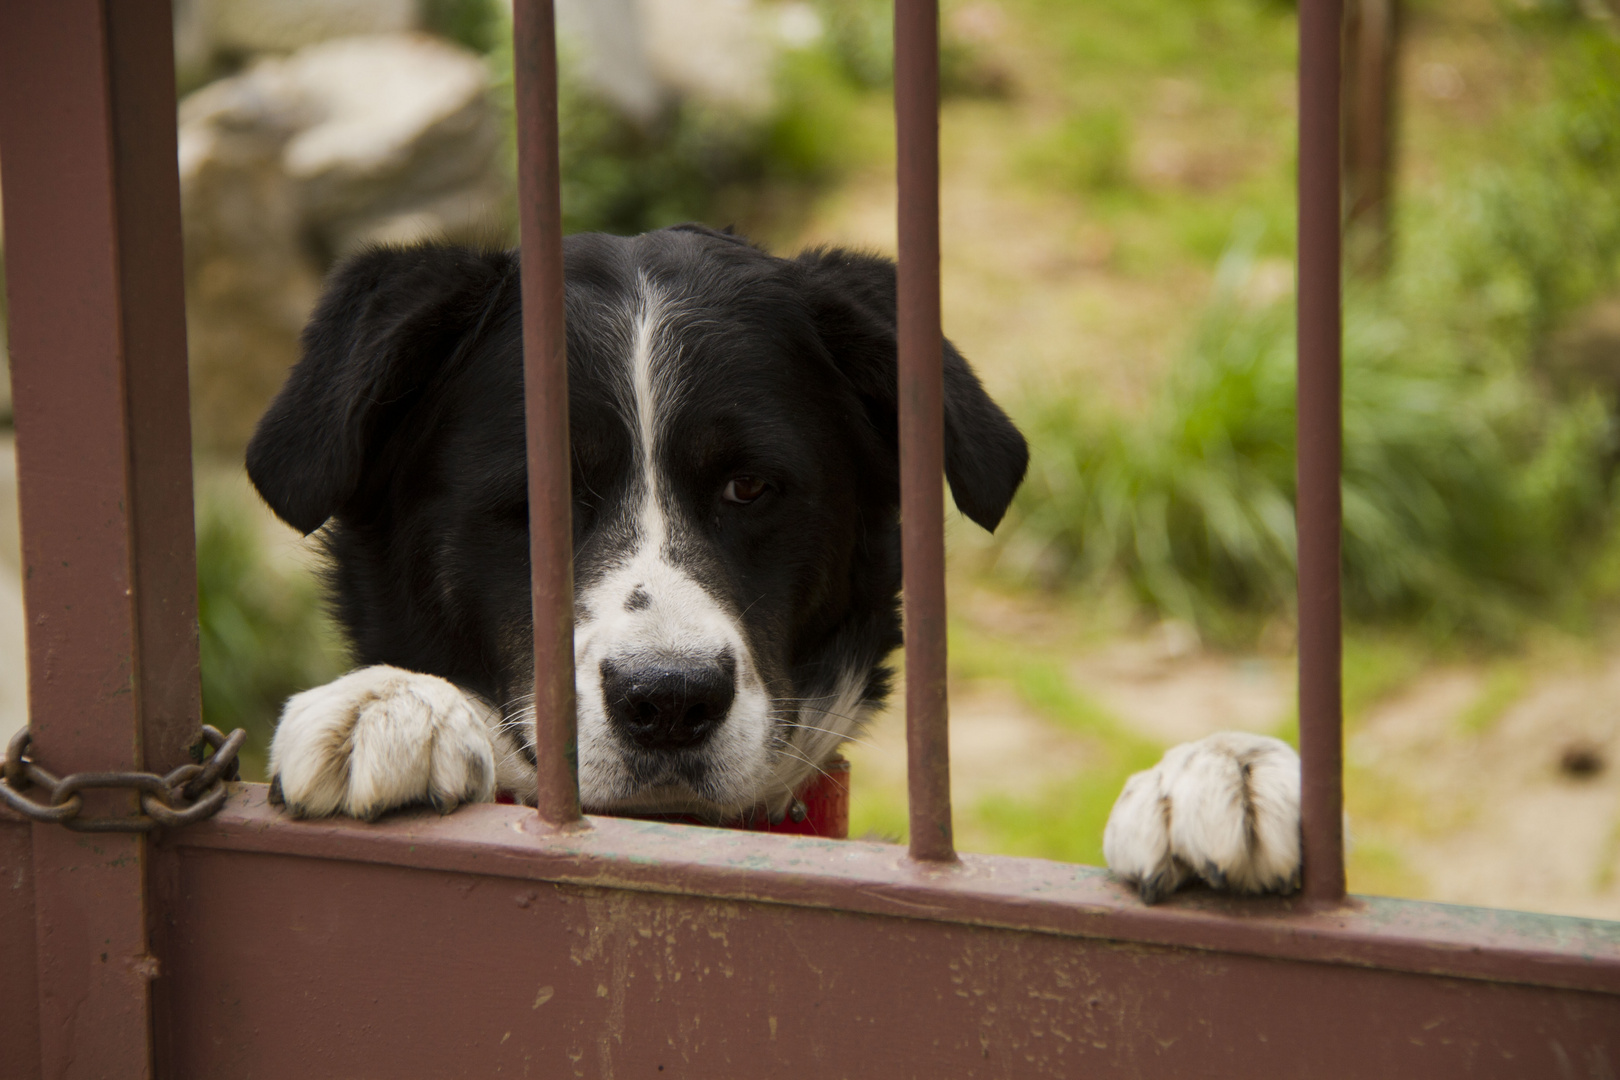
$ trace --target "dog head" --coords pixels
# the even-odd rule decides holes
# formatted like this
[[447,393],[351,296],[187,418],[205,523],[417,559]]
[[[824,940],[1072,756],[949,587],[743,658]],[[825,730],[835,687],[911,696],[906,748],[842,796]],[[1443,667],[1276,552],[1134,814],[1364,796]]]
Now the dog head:
[[[888,692],[885,658],[900,641],[895,271],[888,260],[829,249],[780,260],[730,235],[688,225],[629,238],[582,234],[564,242],[576,609],[575,647],[582,801],[591,810],[679,809],[720,816],[760,804],[779,807]],[[385,663],[442,676],[502,706],[516,741],[533,760],[526,701],[533,684],[519,282],[516,255],[427,246],[365,253],[337,268],[304,337],[304,355],[261,422],[247,454],[250,477],[278,516],[308,534],[325,526],[335,604],[361,663]],[[961,511],[988,530],[999,522],[1026,470],[1027,446],[954,348],[945,346],[945,474]]]

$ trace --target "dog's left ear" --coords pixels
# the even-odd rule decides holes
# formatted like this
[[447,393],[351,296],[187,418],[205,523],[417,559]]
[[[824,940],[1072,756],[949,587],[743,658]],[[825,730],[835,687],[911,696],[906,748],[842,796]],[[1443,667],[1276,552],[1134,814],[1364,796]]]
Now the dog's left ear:
[[[896,268],[891,260],[840,249],[818,249],[801,254],[796,261],[810,277],[808,298],[823,341],[834,362],[867,402],[872,422],[897,447],[898,376]],[[992,532],[1003,517],[1026,472],[1029,454],[1026,440],[1003,410],[987,395],[974,372],[952,343],[945,341],[943,363],[945,474],[958,509],[979,525]]]
[[423,243],[414,247],[373,249],[349,258],[330,273],[321,299],[302,336],[303,355],[259,423],[245,454],[249,478],[278,517],[308,535],[381,479],[384,448],[427,387],[491,310],[511,269],[510,255]]

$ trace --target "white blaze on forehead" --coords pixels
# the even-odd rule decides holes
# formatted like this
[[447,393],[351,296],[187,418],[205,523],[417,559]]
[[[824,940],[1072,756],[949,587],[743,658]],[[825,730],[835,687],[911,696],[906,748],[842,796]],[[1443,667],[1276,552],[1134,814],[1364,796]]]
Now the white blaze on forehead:
[[627,403],[636,436],[643,493],[640,520],[643,548],[650,545],[659,550],[667,538],[667,523],[659,506],[658,473],[655,461],[662,401],[663,368],[667,367],[659,353],[670,308],[663,292],[642,277],[640,281],[638,308],[634,317],[630,362],[631,400]]

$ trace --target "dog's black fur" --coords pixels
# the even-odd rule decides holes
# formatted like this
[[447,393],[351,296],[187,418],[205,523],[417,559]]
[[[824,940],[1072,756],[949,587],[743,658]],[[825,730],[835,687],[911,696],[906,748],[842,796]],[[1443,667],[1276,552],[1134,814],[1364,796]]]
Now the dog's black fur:
[[[675,558],[740,621],[773,699],[789,702],[826,693],[851,670],[864,673],[866,700],[881,700],[890,680],[884,661],[900,640],[895,270],[885,259],[838,250],[813,250],[791,260],[774,257],[730,234],[685,225],[632,238],[580,234],[564,242],[576,583],[580,596],[634,544],[635,441],[620,402],[627,341],[623,313],[645,281],[671,298],[674,367],[659,462],[671,502]],[[334,604],[360,665],[386,664],[443,677],[498,704],[522,701],[533,678],[519,274],[516,253],[422,246],[368,251],[338,267],[304,336],[304,356],[264,417],[247,451],[248,474],[276,514],[306,534],[326,526]],[[959,509],[988,530],[999,522],[1026,470],[1026,442],[951,345],[945,345],[946,475]],[[762,495],[743,506],[720,495],[739,475],[764,484]]]

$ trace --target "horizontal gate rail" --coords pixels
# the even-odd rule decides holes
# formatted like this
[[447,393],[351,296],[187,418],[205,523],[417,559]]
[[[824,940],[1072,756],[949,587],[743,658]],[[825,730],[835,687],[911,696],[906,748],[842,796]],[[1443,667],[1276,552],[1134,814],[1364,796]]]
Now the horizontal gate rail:
[[[315,1055],[334,1076],[643,1075],[658,1065],[711,1078],[814,1074],[885,1077],[1060,1075],[1364,1078],[1600,1077],[1620,1055],[1620,923],[1357,897],[1332,910],[1300,900],[1183,895],[1149,908],[1103,870],[1029,859],[966,855],[950,865],[919,862],[894,845],[777,836],[597,817],[588,830],[558,832],[526,808],[487,805],[393,816],[377,823],[289,820],[267,804],[263,785],[238,785],[220,815],[169,836],[171,950],[165,958],[165,1000],[179,1026],[166,1076],[300,1075]],[[0,854],[28,828],[0,812]],[[0,914],[32,885],[26,878],[0,896]]]
[[[265,803],[263,785],[247,785],[223,813],[175,837],[182,848],[301,856],[635,891],[819,908],[1241,955],[1543,986],[1620,995],[1620,923],[1362,896],[1334,911],[1291,898],[1234,898],[1208,892],[1187,894],[1151,907],[1102,869],[1038,859],[960,854],[960,866],[938,868],[906,859],[893,844],[791,837],[593,816],[591,831],[554,837],[524,809],[490,805],[468,807],[445,819],[429,812],[402,815],[371,825],[341,820],[293,821]],[[1620,996],[1610,1003],[1620,1023]]]

